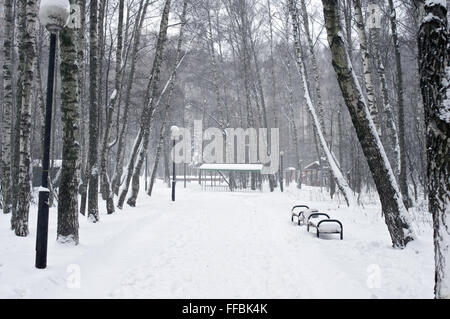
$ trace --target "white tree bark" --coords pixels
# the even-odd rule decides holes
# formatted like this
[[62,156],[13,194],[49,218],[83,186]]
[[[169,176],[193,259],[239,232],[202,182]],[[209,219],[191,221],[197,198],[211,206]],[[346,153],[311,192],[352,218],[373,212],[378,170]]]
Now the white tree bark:
[[371,67],[372,63],[372,59],[370,53],[369,53],[367,37],[362,9],[360,0],[354,0],[354,4],[356,24],[358,31],[360,45],[361,57],[363,68],[364,81],[367,95],[367,99],[369,110],[375,125],[378,133],[381,137],[381,131],[380,131],[377,105],[375,95],[374,89],[372,69]]

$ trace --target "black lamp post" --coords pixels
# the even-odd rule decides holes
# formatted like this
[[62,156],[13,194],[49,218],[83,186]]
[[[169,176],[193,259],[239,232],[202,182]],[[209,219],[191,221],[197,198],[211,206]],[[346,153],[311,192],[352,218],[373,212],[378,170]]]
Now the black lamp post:
[[283,184],[284,171],[283,166],[283,159],[284,153],[282,150],[280,153],[280,176],[279,174],[280,178],[280,189],[282,193],[284,191]]
[[175,194],[176,178],[176,174],[175,155],[175,147],[176,141],[175,137],[177,132],[178,132],[178,127],[176,126],[172,126],[171,129],[173,144],[172,151],[173,149],[172,155],[173,169],[172,188],[172,201],[175,201]]
[[54,79],[55,59],[57,34],[67,23],[70,13],[70,4],[68,0],[61,0],[56,2],[48,0],[41,0],[39,12],[39,17],[40,21],[47,29],[50,33],[49,61],[48,72],[46,101],[45,130],[42,169],[42,185],[39,191],[39,197],[36,242],[36,254],[35,267],[41,269],[46,268],[47,264],[48,221],[49,213],[49,208],[48,204],[49,198],[48,180],[49,168],[49,154],[50,148],[51,126],[53,97]]

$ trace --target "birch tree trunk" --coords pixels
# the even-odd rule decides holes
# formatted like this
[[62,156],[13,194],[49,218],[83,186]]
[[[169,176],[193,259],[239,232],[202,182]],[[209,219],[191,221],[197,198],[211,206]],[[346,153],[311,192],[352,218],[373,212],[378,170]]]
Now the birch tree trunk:
[[18,197],[16,223],[15,232],[17,236],[27,236],[29,231],[28,228],[28,219],[31,196],[31,183],[30,185],[31,174],[30,170],[31,166],[31,147],[30,143],[31,137],[31,114],[32,86],[34,77],[35,57],[35,42],[36,12],[37,8],[36,1],[28,0],[20,0],[20,6],[21,14],[26,14],[26,23],[24,31],[23,43],[21,43],[21,48],[24,52],[24,58],[22,88],[22,100],[20,124],[20,141],[19,172]]
[[97,63],[97,100],[98,122],[97,133],[99,141],[103,133],[104,124],[103,117],[103,89],[105,82],[104,77],[105,77],[103,68],[104,64],[105,52],[105,30],[104,26],[105,10],[108,0],[97,0],[98,11],[97,12]]
[[[270,0],[267,0],[268,15],[270,36],[269,40],[270,44],[270,59],[271,81],[271,98],[272,106],[271,104],[273,115],[274,123],[274,127],[278,129],[278,110],[276,106],[277,102],[276,87],[275,65],[274,52],[273,28],[272,15]],[[274,187],[277,187],[277,178],[273,179]],[[297,179],[297,186],[301,188],[301,180]],[[298,167],[298,172],[302,167]],[[300,162],[296,165],[300,166]]]
[[378,112],[375,95],[374,88],[372,71],[371,67],[372,65],[371,56],[369,52],[368,46],[367,35],[366,33],[364,19],[361,6],[361,0],[354,0],[354,5],[356,25],[358,30],[359,39],[360,45],[361,57],[363,68],[364,81],[366,89],[367,96],[367,100],[370,113],[378,133],[381,137],[381,133],[379,125]]
[[[151,121],[155,110],[155,99],[157,91],[162,60],[162,56],[167,36],[168,21],[171,2],[171,0],[166,0],[161,20],[155,55],[152,68],[151,77],[148,84],[148,88],[144,102],[144,109],[142,113],[140,125],[140,130],[130,157],[128,165],[127,174],[119,198],[118,207],[122,208],[128,191],[131,180],[133,176],[140,177],[140,171],[144,162],[148,147],[149,142],[150,128]],[[139,158],[134,166],[136,160],[141,142],[138,140],[142,140],[142,149],[139,154]],[[127,203],[133,206],[133,199]],[[138,138],[140,134],[142,138]]]
[[319,71],[317,63],[316,55],[314,51],[313,41],[310,30],[308,13],[307,10],[305,0],[300,0],[301,4],[303,25],[308,45],[308,49],[311,59],[313,75],[314,83],[314,89],[316,96],[316,102],[315,104],[317,111],[322,132],[326,138],[326,133],[324,119],[324,112],[322,99],[321,94],[320,86]]
[[123,173],[123,151],[125,147],[124,140],[128,124],[128,115],[131,97],[131,93],[136,69],[136,63],[140,42],[141,32],[147,9],[150,0],[141,0],[134,29],[134,41],[131,56],[130,74],[128,80],[125,94],[124,109],[122,120],[122,127],[121,127],[117,142],[118,146],[116,156],[116,164],[112,181],[112,189],[115,194],[119,195],[119,189]]
[[435,256],[435,298],[440,298],[450,299],[450,182],[449,178],[450,172],[449,150],[450,146],[450,49],[447,14],[447,8],[441,3],[437,1],[426,1],[425,6],[425,17],[422,21],[418,37],[420,83],[425,113],[425,117],[427,148],[427,167],[429,198],[429,211],[433,217]]
[[88,210],[88,219],[94,223],[99,220],[98,203],[98,186],[99,180],[98,176],[99,172],[98,157],[98,105],[97,101],[98,95],[97,88],[98,82],[97,78],[98,64],[98,57],[97,53],[98,47],[98,40],[97,36],[98,28],[97,24],[98,10],[98,4],[97,0],[90,0],[90,31],[89,29],[90,38],[89,67],[90,87],[89,128],[89,167]]
[[400,163],[399,184],[400,188],[406,208],[408,208],[412,205],[409,195],[407,181],[406,153],[405,132],[405,124],[403,88],[403,76],[401,62],[401,58],[397,27],[396,11],[394,5],[393,0],[388,0],[390,12],[389,16],[391,25],[392,38],[394,46],[394,52],[396,67],[396,81],[398,100],[398,124],[399,128],[398,132],[400,151]]
[[[301,171],[300,162],[300,148],[298,136],[298,131],[294,113],[294,97],[292,89],[292,75],[290,65],[288,65],[288,71],[287,69],[288,75],[289,85],[288,89],[289,95],[288,111],[289,121],[291,125],[294,146],[295,148],[295,156],[296,162],[297,168],[296,166],[297,172],[296,171],[297,178],[296,182],[297,184],[297,188],[301,188],[301,184],[300,169]],[[284,172],[279,172],[282,173]]]
[[85,37],[85,26],[86,0],[77,0],[77,3],[80,8],[80,28],[78,32],[77,55],[79,72],[78,70],[78,92],[80,111],[81,117],[79,118],[80,124],[81,170],[81,183],[79,187],[80,199],[80,213],[85,216],[86,208],[88,181],[89,176],[88,171],[88,158],[86,140],[86,117],[84,116],[86,113],[86,89],[85,82],[86,78],[85,69],[85,52],[84,52],[86,44]]
[[11,213],[12,207],[11,159],[12,151],[11,147],[12,137],[12,122],[13,102],[12,69],[13,67],[12,62],[13,32],[14,25],[13,16],[13,0],[5,0],[4,7],[4,23],[3,46],[4,59],[3,68],[3,112],[1,138],[2,148],[1,158],[2,178],[1,182],[2,196],[2,209],[5,214]]
[[304,65],[305,61],[301,59],[301,49],[299,35],[299,30],[297,9],[293,1],[294,0],[289,0],[289,10],[292,17],[293,33],[297,67],[303,86],[304,94],[307,104],[309,113],[311,114],[312,121],[317,133],[321,147],[324,152],[333,174],[333,178],[335,179],[339,189],[342,193],[348,206],[355,206],[356,204],[351,190],[340,169],[339,165],[334,158],[328,146],[322,131],[319,118],[317,114],[309,93],[309,86],[307,82],[306,74]]
[[[18,187],[19,183],[20,143],[20,129],[22,100],[22,94],[24,75],[25,54],[25,50],[23,50],[23,46],[26,27],[26,10],[24,2],[16,1],[15,9],[17,17],[17,39],[18,44],[17,65],[16,87],[15,94],[15,108],[12,133],[12,161],[11,166],[12,198],[11,230],[14,230],[16,226],[18,197],[19,191]],[[15,48],[13,48],[13,59],[15,56]]]
[[355,130],[367,161],[379,195],[386,224],[394,247],[402,248],[415,238],[415,235],[406,209],[403,203],[401,194],[399,190],[389,163],[369,112],[347,51],[339,19],[338,8],[338,0],[322,0],[328,39],[332,55],[332,61],[337,77],[338,82],[353,123]]
[[352,0],[343,0],[341,6],[342,4],[342,9],[344,17],[346,38],[347,42],[349,55],[352,61],[353,52],[353,48],[352,27]]
[[[292,131],[293,135],[293,141],[295,148],[296,170],[296,180],[297,188],[301,189],[301,185],[302,181],[301,176],[300,141],[298,135],[298,130],[297,125],[295,120],[294,103],[293,81],[292,77],[291,58],[289,54],[286,54],[286,61],[287,59],[286,67],[286,71],[288,75],[288,81],[287,88],[289,96],[289,100],[287,109],[288,113],[288,119],[291,126]],[[289,13],[286,18],[286,42],[289,46]],[[315,129],[314,132],[315,135]]]
[[206,9],[207,14],[208,26],[208,50],[210,58],[209,59],[213,75],[214,90],[216,97],[217,108],[219,115],[219,119],[224,123],[226,123],[225,119],[226,111],[224,110],[225,106],[222,101],[220,94],[219,83],[219,79],[217,69],[216,55],[215,52],[213,35],[210,10],[209,5]]
[[[258,58],[255,47],[255,40],[252,39],[251,28],[250,26],[247,27],[251,45],[251,49],[255,66],[256,82],[261,102],[263,126],[269,130],[269,126],[267,113],[267,109],[264,94],[263,85],[261,77],[261,70],[259,65]],[[275,176],[272,174],[268,175],[270,191],[273,192],[275,187]],[[267,133],[267,138],[265,142],[265,146],[268,152],[268,157],[270,154],[270,147],[269,149],[270,141],[270,137]]]
[[156,76],[152,80],[152,92],[150,98],[148,120],[143,123],[147,126],[144,131],[143,140],[143,144],[135,167],[134,168],[132,180],[132,191],[131,196],[127,199],[127,204],[133,207],[136,205],[136,201],[139,190],[139,180],[143,164],[148,150],[150,127],[154,112],[159,105],[163,94],[169,89],[168,93],[167,104],[171,104],[171,99],[175,84],[178,69],[183,58],[181,55],[181,48],[185,23],[185,19],[187,7],[187,3],[185,0],[183,7],[182,20],[180,28],[180,33],[177,46],[177,54],[175,67],[159,98],[156,103],[154,102],[156,95],[156,91],[159,80],[159,76],[161,65],[161,60],[167,35],[167,30],[168,16],[170,8],[170,1],[167,0],[161,23],[161,31],[160,35],[162,40],[160,47],[157,43],[157,49],[160,48],[158,61],[154,61],[154,72],[151,72]]
[[391,103],[390,102],[389,94],[386,77],[385,68],[381,58],[379,47],[379,29],[374,29],[376,30],[372,30],[372,41],[374,49],[373,52],[380,82],[381,89],[383,100],[384,113],[385,113],[387,121],[386,124],[388,130],[388,134],[392,147],[394,154],[394,163],[393,167],[395,175],[398,179],[400,168],[400,149],[397,128]]
[[153,169],[151,174],[149,187],[147,193],[150,197],[151,196],[156,178],[161,152],[164,152],[163,148],[166,129],[167,124],[166,126],[168,115],[168,109],[167,106],[164,112],[164,113],[160,130],[158,146],[157,147]]
[[188,0],[185,0],[183,4],[183,12],[181,18],[181,24],[180,28],[178,41],[177,46],[177,51],[176,64],[171,76],[171,81],[169,85],[170,86],[169,90],[168,97],[163,115],[162,123],[160,129],[159,140],[155,157],[155,160],[150,180],[149,187],[147,193],[150,197],[151,196],[155,181],[158,168],[159,161],[161,154],[163,146],[164,136],[165,130],[166,132],[166,127],[172,94],[175,86],[176,76],[177,72],[177,68],[181,59],[181,53],[183,37],[184,29],[186,22],[187,4]]
[[[61,112],[63,128],[63,146],[62,155],[61,180],[59,188],[58,207],[57,241],[63,243],[72,243],[77,245],[79,241],[78,226],[78,194],[79,154],[80,146],[79,142],[78,109],[78,71],[76,40],[76,31],[72,28],[67,27],[60,31],[59,37],[60,43],[60,50],[61,98]],[[70,0],[71,5],[75,5],[75,0]]]
[[[312,127],[313,129],[313,141],[317,155],[320,165],[324,164],[322,159],[327,156],[326,155],[321,146],[320,139],[318,136],[318,132],[311,112],[309,112],[310,108],[308,107],[310,118],[313,123]],[[302,61],[303,69],[305,76],[305,82],[303,83],[308,85],[308,95],[312,102],[312,98],[310,94],[309,84],[307,82],[307,78],[306,65],[305,63],[306,59],[306,55],[300,42],[300,36],[299,38],[299,44],[297,52],[299,52],[299,61]],[[295,23],[297,30],[297,34],[300,34],[300,26],[298,10],[295,1],[291,7],[294,8],[296,20]],[[322,126],[321,132],[326,139],[326,133],[322,124],[324,125],[323,116],[320,116],[318,111],[316,107],[314,107],[314,111],[318,118],[319,124],[321,128]],[[286,27],[287,29],[286,33],[288,34],[289,25],[290,11],[286,12]],[[289,37],[287,34],[287,41],[289,44]],[[322,179],[320,179],[320,186],[322,186]],[[299,71],[297,63],[297,71]],[[308,45],[308,51],[310,49]],[[313,71],[313,77],[314,75],[314,69]]]
[[45,95],[43,87],[41,68],[41,63],[39,62],[43,60],[43,52],[42,54],[43,46],[43,42],[45,30],[45,27],[41,26],[38,28],[39,32],[39,36],[36,36],[35,41],[37,55],[36,72],[38,96],[38,100],[37,103],[39,106],[38,118],[39,117],[38,121],[40,125],[40,134],[41,152],[41,156],[43,156],[44,145],[45,125]]
[[269,36],[270,48],[270,61],[271,83],[271,97],[272,107],[274,114],[274,121],[275,127],[278,127],[278,119],[275,104],[276,106],[276,82],[275,69],[274,50],[273,29],[272,14],[270,2],[270,0],[267,0],[268,15],[269,23],[269,28],[270,34],[269,32],[270,38]]
[[122,58],[123,28],[124,0],[119,0],[119,10],[117,34],[116,60],[115,71],[115,84],[113,92],[108,105],[105,129],[101,154],[101,171],[102,185],[101,189],[103,198],[106,202],[107,213],[110,214],[114,213],[114,205],[113,198],[114,194],[112,191],[109,176],[107,170],[107,159],[109,147],[110,130],[111,130],[113,112],[121,89]]
[[[238,24],[238,28],[240,32],[242,43],[242,60],[243,65],[244,81],[246,96],[247,126],[248,128],[255,127],[255,121],[252,107],[250,85],[255,83],[251,78],[251,63],[250,50],[248,40],[248,23],[249,25],[246,3],[245,1],[239,2],[239,7],[238,11],[240,20],[240,24]],[[256,190],[256,177],[254,173],[250,173],[250,186],[252,190]],[[258,98],[255,92],[256,111],[259,109],[258,102]],[[256,93],[255,86],[253,88]]]

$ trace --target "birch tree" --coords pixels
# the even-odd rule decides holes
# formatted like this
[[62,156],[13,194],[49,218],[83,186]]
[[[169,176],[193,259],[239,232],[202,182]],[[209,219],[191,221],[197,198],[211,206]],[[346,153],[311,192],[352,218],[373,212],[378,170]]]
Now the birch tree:
[[[248,31],[248,35],[250,39],[250,47],[253,58],[254,63],[256,80],[257,88],[257,92],[259,95],[261,103],[262,123],[265,128],[269,129],[268,115],[267,114],[266,100],[264,95],[263,84],[261,76],[261,71],[260,64],[258,60],[257,49],[256,51],[255,46],[256,39],[253,39],[252,30],[250,25],[247,26]],[[275,175],[271,174],[268,176],[270,191],[272,192],[274,191],[275,179]],[[267,133],[264,147],[267,149],[268,153],[267,155],[270,156],[270,151],[269,147],[270,143],[270,137]]]
[[1,182],[2,196],[2,209],[5,214],[11,213],[12,208],[11,161],[12,123],[13,101],[13,88],[12,84],[13,80],[12,73],[13,64],[12,66],[13,30],[14,26],[13,15],[13,0],[5,0],[4,7],[4,22],[3,45],[4,60],[3,65],[3,112],[1,138],[2,147],[1,160],[2,178]]
[[[61,101],[61,112],[63,128],[63,135],[62,139],[63,143],[61,175],[61,180],[59,188],[58,205],[58,213],[57,240],[63,243],[67,242],[75,244],[79,243],[78,226],[78,193],[79,155],[80,146],[79,141],[78,104],[78,71],[76,40],[76,31],[70,27],[64,27],[59,34],[60,46]],[[71,5],[75,5],[75,0],[70,0]]]
[[[150,125],[155,109],[155,101],[158,84],[163,52],[167,36],[168,21],[171,2],[171,0],[166,0],[165,3],[161,20],[159,33],[156,46],[156,50],[151,73],[151,77],[148,84],[144,101],[144,107],[141,118],[140,125],[140,129],[138,135],[135,140],[132,151],[130,155],[127,170],[127,174],[120,195],[117,207],[122,208],[128,191],[131,180],[134,175],[139,176],[145,159],[145,155],[148,148],[150,131]],[[129,204],[134,205],[131,200]],[[138,154],[139,151],[139,157],[137,160]]]
[[[289,44],[290,40],[290,36],[289,11],[285,15],[285,35],[286,47],[287,51],[285,57],[286,62],[284,63],[285,67],[288,77],[288,83],[285,83],[288,92],[288,96],[287,111],[288,119],[292,132],[293,141],[295,148],[296,163],[297,173],[297,188],[301,188],[301,171],[300,148],[300,141],[298,135],[298,131],[297,124],[295,120],[294,103],[293,79],[292,74],[291,60],[292,60],[290,52],[291,48]],[[313,133],[316,134],[315,128]]]
[[309,92],[309,86],[307,82],[304,61],[301,57],[301,47],[299,35],[298,15],[296,7],[293,0],[289,0],[289,9],[292,19],[293,33],[295,53],[297,69],[301,79],[305,99],[307,104],[308,110],[310,114],[319,139],[320,144],[326,156],[327,160],[330,165],[331,171],[340,191],[342,192],[348,206],[355,206],[356,202],[354,198],[351,190],[340,169],[339,165],[336,161],[328,146],[320,124],[320,120],[316,112],[315,106],[313,104]]
[[15,49],[13,49],[13,57],[17,57],[17,75],[15,79],[16,84],[15,89],[15,97],[14,101],[15,107],[15,111],[13,115],[12,144],[11,176],[12,188],[12,204],[11,225],[11,229],[14,230],[16,225],[18,203],[19,185],[20,141],[20,126],[22,102],[22,94],[25,58],[25,50],[23,50],[23,46],[26,27],[26,11],[24,2],[17,1],[15,6],[17,29],[18,54],[15,54]]
[[88,158],[86,142],[86,117],[83,115],[86,114],[86,103],[85,66],[85,53],[84,51],[86,46],[85,35],[86,21],[85,17],[86,13],[86,0],[77,0],[77,4],[80,9],[80,27],[78,32],[77,47],[78,73],[78,93],[80,114],[84,116],[79,117],[80,127],[80,144],[81,154],[80,152],[81,161],[80,176],[81,182],[79,186],[80,200],[80,213],[85,216],[86,208],[88,181],[89,174],[88,173]]
[[367,161],[380,198],[384,218],[394,247],[402,248],[415,238],[414,230],[403,202],[402,197],[386,155],[369,112],[368,108],[348,54],[339,18],[339,7],[338,0],[322,0],[326,29],[332,56],[332,62],[343,97],[349,111],[359,141]]
[[300,0],[301,5],[302,19],[303,23],[303,27],[307,42],[307,46],[308,50],[311,60],[313,74],[314,86],[314,90],[316,97],[316,102],[315,104],[317,112],[322,132],[326,137],[324,118],[324,112],[321,92],[320,87],[319,72],[316,55],[314,49],[313,41],[310,29],[308,12],[307,11],[305,0]]
[[145,129],[140,131],[144,133],[143,134],[141,147],[137,161],[133,171],[132,181],[132,191],[130,196],[127,201],[127,204],[133,207],[136,205],[136,201],[140,186],[139,182],[142,169],[148,151],[150,132],[150,128],[153,118],[154,113],[159,106],[163,94],[169,89],[168,103],[170,103],[178,68],[181,61],[181,56],[177,54],[177,62],[171,76],[167,82],[158,99],[156,99],[157,89],[159,81],[159,77],[162,61],[162,57],[164,50],[164,46],[167,39],[168,18],[170,7],[170,2],[166,2],[161,23],[160,36],[162,40],[160,45],[158,37],[157,50],[154,63],[151,82],[149,80],[149,87],[151,91],[151,96],[147,100],[148,110],[144,109],[142,118],[147,117],[146,122],[140,124],[142,129],[142,124],[146,125]]
[[427,167],[429,198],[429,211],[433,217],[435,256],[435,298],[441,298],[450,299],[450,193],[450,163],[449,159],[450,139],[450,48],[448,27],[447,10],[445,1],[433,1],[427,0],[425,4],[425,16],[422,21],[418,37],[420,83],[425,113],[427,155]]
[[215,43],[214,43],[211,19],[211,11],[210,7],[208,3],[205,9],[206,13],[207,21],[208,25],[207,30],[207,39],[209,58],[209,62],[213,75],[214,90],[216,98],[217,107],[219,115],[219,119],[224,123],[226,123],[225,117],[227,112],[226,112],[224,103],[222,103],[222,99],[220,93],[219,78],[217,69],[217,65],[215,47]]
[[356,24],[358,31],[360,45],[361,57],[363,68],[364,81],[367,95],[367,100],[370,113],[379,135],[381,134],[379,125],[378,112],[375,95],[373,80],[373,76],[371,67],[372,65],[372,58],[369,52],[368,45],[366,30],[360,0],[354,0],[354,7]]
[[19,0],[19,15],[25,15],[25,28],[23,31],[23,39],[19,49],[23,51],[24,57],[22,69],[22,90],[20,122],[20,142],[18,194],[17,197],[17,214],[15,222],[15,234],[18,236],[27,236],[29,231],[28,228],[28,219],[31,195],[30,179],[31,159],[31,114],[32,86],[34,77],[35,65],[35,35],[37,10],[36,1],[28,0]]
[[114,211],[113,194],[111,187],[110,180],[107,170],[107,157],[110,146],[109,145],[110,131],[111,129],[113,112],[121,89],[121,75],[123,67],[122,62],[123,29],[124,0],[119,0],[118,26],[117,31],[116,63],[115,68],[114,90],[111,96],[107,110],[107,114],[101,154],[101,173],[102,185],[101,189],[103,198],[106,202],[107,213],[111,215]]
[[399,183],[401,192],[407,209],[411,205],[411,201],[409,195],[407,181],[406,152],[405,131],[404,95],[404,90],[402,66],[399,41],[397,29],[397,24],[396,11],[394,5],[393,0],[388,0],[390,12],[389,16],[390,20],[395,61],[396,69],[396,84],[397,94],[398,116],[398,124],[399,128],[398,133],[399,139],[400,155]]
[[90,0],[90,26],[89,33],[90,39],[89,62],[90,101],[89,112],[89,167],[88,210],[88,216],[89,220],[95,223],[99,220],[98,203],[98,176],[99,172],[98,153],[98,95],[97,89],[98,85],[97,75],[98,67],[98,57],[97,53],[98,47],[98,40],[97,36],[98,30],[97,22],[98,10],[98,4],[97,0]]
[[387,81],[386,76],[386,70],[381,58],[380,49],[379,36],[380,32],[378,28],[374,28],[371,32],[371,36],[373,48],[373,54],[377,69],[381,90],[383,102],[384,112],[387,120],[386,124],[388,131],[388,136],[390,140],[394,154],[394,161],[393,165],[394,173],[399,181],[400,163],[400,147],[399,143],[398,132],[394,115],[392,107],[390,100]]
[[141,33],[147,10],[149,4],[149,0],[141,0],[138,11],[133,33],[134,42],[132,47],[130,67],[129,76],[125,93],[124,109],[122,117],[122,125],[119,134],[117,144],[118,145],[116,154],[115,167],[112,183],[112,189],[115,194],[119,195],[119,187],[122,183],[123,167],[123,153],[125,146],[125,135],[128,124],[128,116],[132,91],[132,86],[133,86],[136,68],[137,55],[139,50]]
[[182,58],[181,54],[184,30],[186,22],[186,17],[188,0],[184,0],[183,5],[183,9],[181,17],[181,22],[177,46],[176,60],[175,67],[171,75],[170,80],[168,96],[167,101],[164,108],[162,122],[159,135],[159,141],[157,147],[153,169],[151,174],[149,187],[147,193],[150,197],[151,196],[158,168],[160,158],[163,147],[163,143],[165,135],[168,117],[168,114],[171,102],[171,99],[175,85],[177,70],[178,67]]

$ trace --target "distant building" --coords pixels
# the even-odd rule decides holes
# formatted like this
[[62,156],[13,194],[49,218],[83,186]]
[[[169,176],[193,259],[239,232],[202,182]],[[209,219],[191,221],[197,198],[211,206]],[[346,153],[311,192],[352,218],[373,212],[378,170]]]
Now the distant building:
[[303,169],[302,174],[302,183],[311,186],[321,186],[320,181],[320,171],[321,167],[319,161],[316,161],[309,164]]
[[302,176],[302,181],[305,185],[314,186],[330,186],[330,179],[331,175],[330,172],[330,168],[327,164],[323,158],[322,166],[318,160],[309,164],[303,169]]

